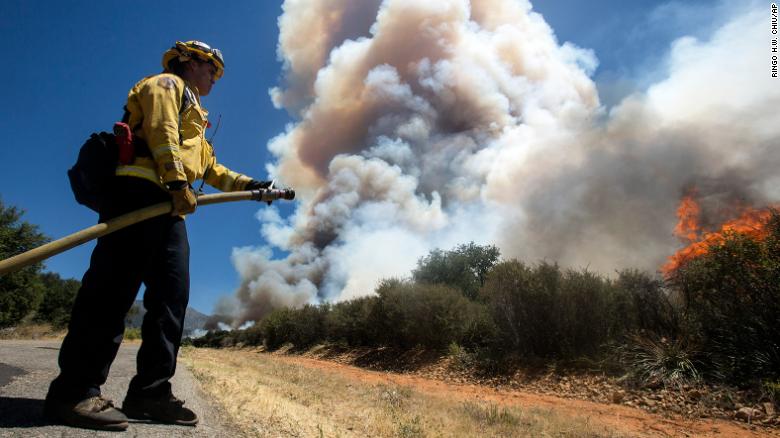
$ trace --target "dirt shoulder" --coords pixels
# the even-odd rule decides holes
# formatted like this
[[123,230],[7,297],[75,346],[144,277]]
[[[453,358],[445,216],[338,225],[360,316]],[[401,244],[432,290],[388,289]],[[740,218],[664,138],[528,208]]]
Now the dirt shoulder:
[[206,391],[223,405],[232,422],[250,436],[271,437],[290,436],[389,437],[527,437],[552,436],[561,437],[620,438],[629,436],[607,425],[593,423],[589,417],[559,413],[556,409],[541,406],[520,407],[500,404],[483,397],[464,394],[453,397],[450,393],[421,386],[422,382],[400,382],[365,371],[310,359],[279,356],[246,350],[206,349],[184,349],[184,359]]

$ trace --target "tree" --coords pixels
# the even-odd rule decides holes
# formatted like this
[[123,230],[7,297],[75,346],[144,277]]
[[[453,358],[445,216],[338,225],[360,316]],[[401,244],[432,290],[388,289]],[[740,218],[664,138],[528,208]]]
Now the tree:
[[35,318],[37,321],[50,323],[57,328],[61,328],[68,325],[74,300],[80,286],[80,282],[74,279],[62,279],[57,273],[45,273],[40,276],[44,289],[42,301],[38,308]]
[[454,250],[444,251],[437,249],[432,250],[428,256],[423,257],[418,260],[417,267],[412,273],[413,278],[416,282],[434,284],[446,284],[459,290],[468,298],[473,299],[477,297],[479,289],[484,283],[487,274],[499,259],[500,253],[499,249],[492,245],[482,246],[472,242],[457,246]]
[[[9,326],[15,324],[37,308],[43,297],[43,285],[39,275],[42,268],[42,263],[37,263],[14,272],[0,276],[0,327]],[[40,232],[36,226],[20,220],[24,212],[14,207],[6,207],[0,199],[0,260],[25,252],[46,242],[48,238]]]

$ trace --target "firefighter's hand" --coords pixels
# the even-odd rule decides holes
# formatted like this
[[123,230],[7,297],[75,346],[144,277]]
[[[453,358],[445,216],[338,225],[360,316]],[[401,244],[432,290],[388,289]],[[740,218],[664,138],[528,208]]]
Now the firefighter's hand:
[[170,190],[173,208],[171,214],[173,216],[184,215],[193,213],[195,211],[197,204],[197,198],[189,187],[186,185],[177,190]]
[[260,181],[252,179],[251,181],[246,184],[245,189],[246,190],[255,190],[268,188],[272,183],[272,181]]

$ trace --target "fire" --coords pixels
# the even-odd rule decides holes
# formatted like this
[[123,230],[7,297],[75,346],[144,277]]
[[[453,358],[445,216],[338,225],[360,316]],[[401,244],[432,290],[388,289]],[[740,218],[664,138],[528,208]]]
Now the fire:
[[687,242],[692,243],[698,240],[700,230],[699,223],[699,218],[701,211],[700,207],[695,198],[698,192],[694,189],[684,196],[677,210],[677,215],[679,219],[678,223],[674,229],[675,235]]
[[667,276],[676,270],[684,263],[708,253],[710,248],[723,242],[727,234],[736,233],[744,234],[757,239],[764,239],[767,235],[766,224],[770,218],[771,212],[769,208],[761,209],[755,209],[743,206],[734,208],[734,214],[736,218],[725,222],[716,230],[705,230],[700,226],[701,218],[701,209],[697,199],[697,191],[693,189],[683,197],[677,211],[678,223],[675,228],[675,233],[687,246],[677,251],[674,255],[670,256],[666,264],[661,267],[661,272]]

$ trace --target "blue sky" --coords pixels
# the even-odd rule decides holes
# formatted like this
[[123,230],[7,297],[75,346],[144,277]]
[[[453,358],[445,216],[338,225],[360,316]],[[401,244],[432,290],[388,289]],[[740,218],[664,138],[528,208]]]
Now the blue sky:
[[[121,115],[128,89],[141,78],[160,71],[160,55],[176,40],[198,39],[222,50],[226,60],[226,73],[203,103],[215,121],[220,113],[223,119],[215,143],[218,159],[230,168],[263,179],[269,156],[266,142],[284,130],[290,116],[272,106],[267,90],[280,84],[281,65],[276,56],[277,20],[282,11],[280,1],[242,0],[220,3],[211,1],[169,2],[135,1],[130,8],[128,2],[5,0],[0,3],[0,36],[5,52],[5,67],[0,73],[3,89],[0,104],[0,131],[4,137],[0,149],[0,196],[4,203],[26,209],[25,220],[38,225],[44,233],[55,239],[94,224],[97,215],[74,202],[65,176],[83,142],[93,130],[108,130]],[[594,75],[605,103],[609,105],[631,90],[640,89],[663,69],[663,58],[673,40],[683,35],[706,36],[723,14],[722,9],[700,0],[677,3],[649,0],[626,2],[610,0],[550,0],[535,2],[534,9],[543,14],[561,42],[569,41],[594,51],[601,64]],[[256,213],[262,206],[251,203],[235,203],[199,209],[188,221],[191,248],[192,281],[191,306],[209,314],[218,296],[231,294],[239,281],[229,259],[233,247],[264,245]],[[82,278],[93,244],[89,244],[47,260],[46,268],[65,277]],[[291,206],[280,205],[283,215],[292,211]]]

